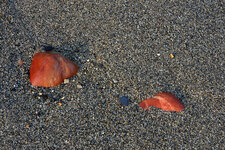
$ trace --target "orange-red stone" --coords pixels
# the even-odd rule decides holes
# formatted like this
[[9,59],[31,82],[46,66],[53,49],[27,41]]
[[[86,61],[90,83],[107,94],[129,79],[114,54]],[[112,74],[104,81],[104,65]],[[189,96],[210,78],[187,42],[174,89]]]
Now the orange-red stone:
[[59,54],[55,53],[41,52],[39,52],[35,54],[32,61],[30,69],[30,81],[33,86],[49,87],[53,87],[58,85],[60,84],[66,79],[74,75],[78,72],[78,66],[74,63]]
[[170,93],[166,92],[163,92],[159,93],[152,98],[147,99],[142,101],[142,102],[138,105],[144,109],[149,109],[150,106],[156,107],[161,109],[165,111],[183,111],[184,109],[184,105],[180,102],[176,96]]

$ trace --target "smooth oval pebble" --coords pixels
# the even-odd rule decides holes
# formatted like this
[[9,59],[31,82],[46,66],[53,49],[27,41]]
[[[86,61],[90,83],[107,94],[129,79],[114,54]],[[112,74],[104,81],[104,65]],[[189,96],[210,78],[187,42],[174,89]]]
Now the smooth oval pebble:
[[129,104],[129,98],[125,96],[121,96],[123,97],[120,97],[120,102],[124,105],[128,106]]

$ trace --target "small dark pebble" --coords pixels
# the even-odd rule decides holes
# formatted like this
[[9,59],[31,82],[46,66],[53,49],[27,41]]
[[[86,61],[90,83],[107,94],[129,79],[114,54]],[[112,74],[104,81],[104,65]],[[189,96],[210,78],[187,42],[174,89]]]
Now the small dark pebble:
[[16,88],[12,88],[11,91],[11,92],[15,92],[16,90]]
[[121,97],[120,98],[120,102],[124,105],[128,106],[129,105],[129,101],[128,97],[124,96],[123,96]]

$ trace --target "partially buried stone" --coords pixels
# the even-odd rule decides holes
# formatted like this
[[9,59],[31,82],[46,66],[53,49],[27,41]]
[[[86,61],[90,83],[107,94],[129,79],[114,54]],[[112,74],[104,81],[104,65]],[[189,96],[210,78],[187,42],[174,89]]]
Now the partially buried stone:
[[78,84],[77,87],[79,89],[83,88],[82,87],[82,85]]
[[124,96],[120,97],[120,102],[124,105],[128,106],[129,104],[129,100],[127,96]]

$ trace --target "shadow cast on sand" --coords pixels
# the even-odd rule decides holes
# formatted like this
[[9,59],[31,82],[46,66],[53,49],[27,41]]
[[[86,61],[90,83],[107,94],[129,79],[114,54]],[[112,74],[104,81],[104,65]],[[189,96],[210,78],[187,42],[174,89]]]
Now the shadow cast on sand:
[[62,45],[54,47],[50,45],[42,45],[42,49],[45,51],[50,51],[52,50],[59,53],[60,54],[64,56],[70,60],[78,64],[78,65],[81,69],[87,60],[88,60],[89,56],[89,51],[88,42],[86,41],[82,42],[78,42],[68,43],[63,43]]

